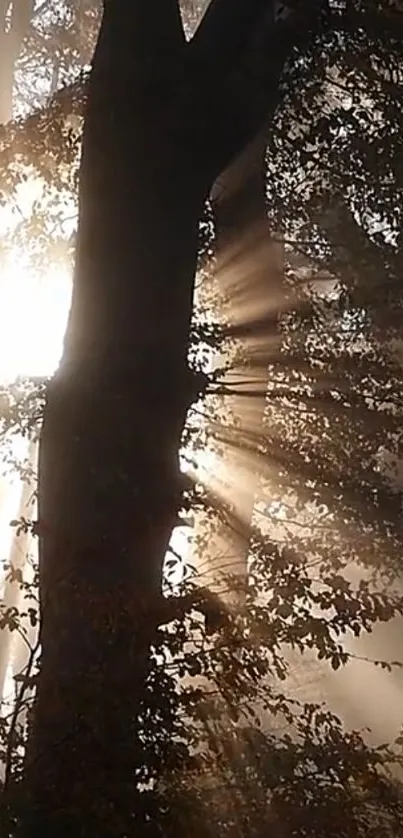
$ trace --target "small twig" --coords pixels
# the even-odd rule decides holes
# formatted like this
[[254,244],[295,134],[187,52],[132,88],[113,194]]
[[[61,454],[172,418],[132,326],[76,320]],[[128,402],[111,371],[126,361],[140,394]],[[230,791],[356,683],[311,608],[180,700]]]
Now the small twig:
[[14,735],[16,731],[19,714],[20,714],[27,686],[27,681],[31,673],[36,653],[40,644],[39,639],[37,643],[31,650],[26,668],[25,676],[18,694],[17,694],[11,719],[6,752],[5,766],[4,791],[8,789],[11,780],[12,762],[12,756],[14,739]]

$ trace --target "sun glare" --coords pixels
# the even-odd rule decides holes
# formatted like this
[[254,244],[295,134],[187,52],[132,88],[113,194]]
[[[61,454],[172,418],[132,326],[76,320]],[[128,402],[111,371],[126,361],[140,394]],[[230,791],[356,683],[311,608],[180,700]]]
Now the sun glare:
[[52,374],[58,363],[61,354],[63,338],[67,317],[71,290],[68,270],[49,271],[40,276],[35,276],[24,263],[23,259],[8,260],[3,268],[0,279],[0,383],[10,382],[19,376],[47,376]]
[[27,179],[17,188],[14,202],[0,208],[0,236],[11,242],[11,248],[0,255],[0,383],[7,383],[19,376],[50,376],[57,366],[61,352],[71,292],[70,268],[50,265],[41,270],[33,267],[29,252],[12,244],[14,234],[18,229],[18,224],[23,224],[35,214],[35,206],[43,191],[43,183],[38,179]]
[[[61,354],[71,295],[71,271],[69,265],[48,264],[40,270],[33,265],[28,243],[26,249],[18,243],[19,225],[28,225],[35,211],[34,205],[40,196],[43,186],[39,181],[29,180],[22,184],[12,204],[0,206],[0,240],[6,244],[0,253],[0,386],[7,386],[20,377],[46,377],[51,375],[57,367]],[[34,513],[31,494],[29,508],[22,505],[26,491],[18,469],[14,468],[9,461],[9,457],[22,464],[27,463],[27,457],[34,466],[36,455],[36,447],[31,450],[27,439],[17,434],[4,433],[4,426],[0,418],[0,430],[4,447],[1,452],[0,463],[0,562],[14,560],[19,550],[25,554],[28,548],[26,543],[17,539],[15,530],[9,522],[23,514],[30,519]],[[13,694],[11,659],[3,695]],[[0,563],[0,588],[5,582]],[[28,570],[23,559],[19,559],[25,575]]]

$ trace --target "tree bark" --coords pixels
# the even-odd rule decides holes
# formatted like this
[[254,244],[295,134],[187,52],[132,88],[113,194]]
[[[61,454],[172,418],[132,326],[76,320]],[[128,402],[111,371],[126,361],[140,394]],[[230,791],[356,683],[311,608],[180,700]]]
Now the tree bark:
[[[121,19],[107,7],[93,67],[82,152],[79,222],[73,297],[62,364],[49,389],[41,443],[39,472],[40,572],[42,658],[34,722],[28,754],[27,779],[30,795],[24,835],[124,835],[130,826],[139,746],[136,717],[148,668],[149,647],[156,627],[152,609],[160,594],[163,561],[177,513],[180,494],[178,454],[182,429],[191,395],[191,378],[186,362],[197,248],[198,220],[204,195],[191,170],[190,150],[182,129],[183,114],[173,89],[182,36],[177,25],[166,42],[176,47],[157,67],[151,54],[147,82],[140,77],[148,60],[138,36],[140,30],[149,49],[151,42],[144,31],[156,18],[140,4],[133,4],[133,14],[121,6]],[[157,53],[158,31],[152,43]],[[131,51],[138,66],[132,69]],[[149,79],[154,69],[161,76]]]
[[214,86],[199,99],[203,75],[199,54],[196,64],[189,59],[176,0],[160,0],[152,4],[131,0],[106,0],[103,21],[93,63],[85,122],[80,176],[79,221],[72,304],[60,368],[49,386],[39,457],[39,533],[40,537],[41,667],[26,766],[26,805],[21,822],[23,838],[45,836],[123,836],[134,832],[136,769],[141,763],[138,716],[148,670],[150,647],[157,627],[163,562],[180,503],[181,488],[178,453],[187,410],[196,393],[187,358],[197,252],[198,225],[204,201],[223,162],[227,165],[235,151],[231,141],[224,157],[224,141],[215,157],[213,143],[204,140],[212,134],[217,106],[208,109]]

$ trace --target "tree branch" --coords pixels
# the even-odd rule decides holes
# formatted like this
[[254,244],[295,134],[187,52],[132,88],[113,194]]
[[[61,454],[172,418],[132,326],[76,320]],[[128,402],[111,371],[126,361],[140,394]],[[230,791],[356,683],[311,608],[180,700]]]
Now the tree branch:
[[99,35],[94,55],[92,76],[97,72],[102,72],[105,66],[105,75],[110,83],[110,67],[114,66],[114,75],[118,86],[123,78],[132,77],[134,72],[140,83],[147,82],[150,72],[155,72],[155,67],[168,69],[170,65],[184,49],[186,42],[179,6],[179,0],[155,0],[149,3],[142,0],[104,0],[104,11]]
[[154,618],[159,626],[165,624],[167,624],[177,619],[182,619],[193,609],[197,611],[204,616],[206,633],[210,635],[225,628],[229,624],[230,616],[230,612],[228,607],[215,592],[206,587],[201,587],[189,593],[179,597],[159,598],[158,605]]
[[[256,136],[265,124],[269,123],[283,95],[280,82],[285,67],[295,48],[307,45],[328,19],[328,0],[285,0],[280,10],[274,0],[252,1],[248,12],[242,10],[246,4],[240,0],[212,0],[210,21],[207,13],[190,47],[200,60],[203,72],[198,93],[207,115],[203,135],[203,148],[208,150],[214,176],[218,176]],[[216,54],[222,49],[223,58]],[[196,76],[198,71],[197,60],[195,64]],[[211,46],[207,43],[210,36]]]
[[[399,278],[400,271],[395,272],[399,275],[394,277],[393,265],[395,254],[393,247],[386,244],[381,251],[371,239],[366,231],[355,219],[351,209],[341,198],[333,200],[327,196],[325,205],[313,217],[325,232],[332,246],[333,258],[332,267],[349,286],[363,286],[368,294],[373,294],[375,289],[381,289],[385,276],[390,279]],[[389,256],[389,264],[385,260],[385,256]]]
[[[243,52],[238,50],[237,60],[232,69],[230,60],[221,66],[219,61],[208,65],[200,75],[197,96],[204,115],[200,133],[204,157],[211,168],[212,180],[216,179],[238,156],[270,120],[283,94],[279,84],[285,64],[292,51],[296,31],[285,21],[274,23],[270,8],[267,22],[263,13],[260,18],[261,26],[250,32]],[[234,36],[233,44],[241,45],[242,37],[236,40]]]
[[244,50],[254,32],[264,18],[273,13],[274,0],[212,0],[197,29],[189,46],[189,51],[195,64],[202,62],[210,74],[224,71],[228,72],[239,58],[240,52]]

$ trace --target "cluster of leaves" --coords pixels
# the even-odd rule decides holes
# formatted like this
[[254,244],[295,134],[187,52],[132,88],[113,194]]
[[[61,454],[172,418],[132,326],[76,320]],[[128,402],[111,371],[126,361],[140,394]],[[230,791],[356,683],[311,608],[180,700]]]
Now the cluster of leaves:
[[[398,24],[394,35],[389,26],[382,29],[382,11],[388,4],[354,3],[351,8],[351,23],[322,32],[309,48],[296,54],[283,76],[284,98],[270,127],[268,147],[268,217],[273,236],[282,242],[284,259],[283,313],[278,323],[267,322],[266,350],[261,341],[255,364],[267,399],[265,427],[240,434],[237,441],[263,475],[260,515],[300,552],[321,568],[326,564],[334,570],[357,562],[379,574],[399,575],[402,540],[402,420],[401,311],[403,302],[401,276],[401,218],[403,210],[401,97],[402,89],[402,50]],[[225,442],[236,436],[237,428],[221,433]],[[379,25],[368,25],[373,13]],[[275,329],[281,340],[272,341]],[[339,3],[341,15],[347,4]]]
[[[141,749],[133,801],[137,826],[148,835],[150,817],[163,835],[189,834],[189,829],[222,830],[228,837],[245,833],[262,837],[270,829],[288,830],[287,834],[313,836],[350,836],[401,835],[403,805],[395,775],[402,762],[398,747],[370,747],[359,732],[347,733],[338,719],[321,705],[292,700],[278,688],[287,667],[282,647],[295,642],[304,650],[306,637],[318,655],[334,658],[338,633],[349,628],[348,608],[354,609],[356,624],[364,630],[368,621],[385,618],[392,605],[360,588],[354,592],[345,580],[331,581],[327,595],[323,587],[319,607],[339,616],[335,623],[330,616],[319,632],[313,617],[300,607],[310,595],[311,587],[303,571],[296,581],[295,562],[271,544],[271,561],[257,531],[251,535],[258,552],[244,609],[224,612],[219,629],[208,633],[198,607],[189,610],[160,628],[154,642],[146,692],[139,712],[138,731]],[[21,790],[22,758],[28,711],[37,672],[31,659],[27,672],[16,680],[20,688],[16,707],[0,726],[1,751],[7,770],[1,811],[4,836],[18,820]],[[181,597],[196,592],[195,579],[188,580],[174,598],[180,606]],[[29,601],[35,589],[25,588],[24,595]]]

